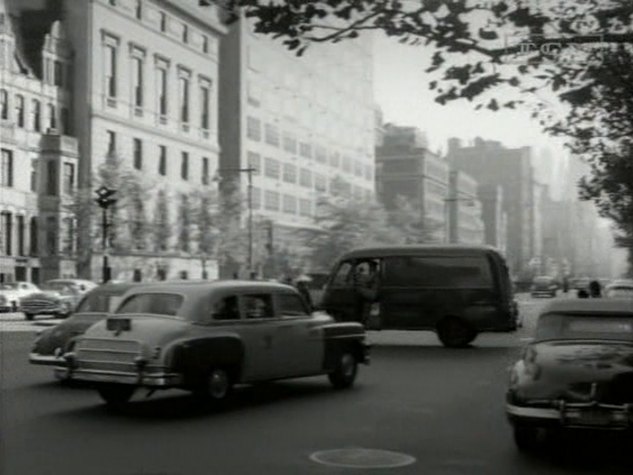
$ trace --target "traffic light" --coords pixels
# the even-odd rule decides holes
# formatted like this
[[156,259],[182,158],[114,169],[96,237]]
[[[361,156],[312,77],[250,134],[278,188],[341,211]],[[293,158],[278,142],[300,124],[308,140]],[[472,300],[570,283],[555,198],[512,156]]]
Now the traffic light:
[[98,195],[95,201],[101,208],[106,209],[115,203],[116,203],[117,199],[112,196],[116,194],[116,190],[110,189],[105,186],[103,186],[94,192]]

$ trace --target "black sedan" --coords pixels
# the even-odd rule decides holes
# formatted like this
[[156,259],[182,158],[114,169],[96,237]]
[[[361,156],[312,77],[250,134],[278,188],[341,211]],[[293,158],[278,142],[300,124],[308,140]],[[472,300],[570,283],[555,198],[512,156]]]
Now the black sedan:
[[633,301],[617,299],[575,299],[554,302],[547,307],[539,317],[534,339],[525,349],[522,357],[512,368],[506,402],[506,412],[514,431],[515,442],[520,449],[533,449],[546,437],[568,429],[589,429],[629,433],[633,427]]
[[74,314],[59,324],[40,333],[34,343],[28,360],[33,364],[46,365],[54,365],[60,362],[60,357],[70,340],[75,337],[84,333],[90,326],[106,317],[116,307],[127,290],[143,284],[133,283],[118,283],[114,284],[104,284],[90,291],[80,302]]

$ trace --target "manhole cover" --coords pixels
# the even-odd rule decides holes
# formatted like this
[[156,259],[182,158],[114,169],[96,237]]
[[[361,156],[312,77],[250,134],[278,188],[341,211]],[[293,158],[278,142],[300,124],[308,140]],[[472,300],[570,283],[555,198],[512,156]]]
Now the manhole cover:
[[312,461],[326,465],[341,467],[370,469],[373,468],[392,468],[404,466],[412,464],[417,460],[413,457],[405,454],[384,450],[357,448],[351,448],[347,449],[340,449],[321,451],[313,453],[310,457]]

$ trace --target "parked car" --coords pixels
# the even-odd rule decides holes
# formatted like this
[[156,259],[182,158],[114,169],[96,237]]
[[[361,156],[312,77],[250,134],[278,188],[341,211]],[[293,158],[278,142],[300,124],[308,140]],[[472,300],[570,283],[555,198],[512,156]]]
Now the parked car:
[[534,338],[526,347],[521,358],[512,368],[506,402],[506,413],[513,428],[516,445],[522,450],[535,448],[550,435],[554,435],[562,429],[596,429],[612,431],[629,430],[633,428],[633,415],[630,409],[633,404],[633,306],[630,300],[616,299],[568,299],[554,302],[544,309],[538,320]]
[[615,280],[610,284],[606,286],[604,290],[603,295],[608,298],[633,298],[633,281],[629,280]]
[[46,282],[40,287],[40,291],[22,299],[20,305],[20,311],[24,313],[26,320],[33,320],[36,315],[46,314],[55,316],[57,318],[67,318],[75,309],[81,298],[84,294],[98,285],[90,281],[75,279],[54,279]]
[[39,291],[39,288],[34,284],[27,282],[12,282],[10,283],[0,283],[0,311],[7,312],[17,312],[19,308],[21,299]]
[[35,340],[29,356],[30,364],[49,365],[63,364],[62,354],[72,338],[82,335],[91,325],[104,318],[116,308],[125,292],[134,287],[143,285],[139,283],[121,283],[113,284],[109,283],[97,287],[90,291],[84,296],[73,314],[67,319],[55,326],[42,331]]
[[589,285],[591,281],[592,280],[588,277],[581,277],[577,278],[574,278],[570,279],[570,288],[574,290],[584,290],[589,291]]
[[64,357],[65,364],[55,368],[56,377],[67,380],[92,382],[107,404],[116,406],[126,403],[137,389],[143,387],[154,389],[181,388],[215,401],[227,398],[234,384],[327,374],[332,385],[338,388],[351,387],[355,381],[358,363],[369,363],[368,351],[363,326],[357,323],[337,323],[324,312],[310,313],[295,287],[277,283],[228,280],[208,282],[177,281],[157,283],[130,290],[112,315],[96,323],[73,341]]
[[530,291],[531,297],[544,296],[556,297],[558,289],[558,285],[556,281],[553,277],[549,276],[538,276],[533,279]]

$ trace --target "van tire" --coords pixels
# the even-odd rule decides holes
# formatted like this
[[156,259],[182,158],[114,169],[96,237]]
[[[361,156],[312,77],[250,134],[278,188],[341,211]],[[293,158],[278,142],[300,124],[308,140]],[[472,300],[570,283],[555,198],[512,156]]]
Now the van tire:
[[450,348],[465,348],[476,338],[477,332],[469,325],[461,319],[456,317],[446,317],[437,324],[437,333],[438,337],[444,346]]

